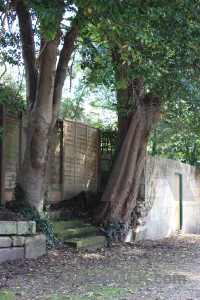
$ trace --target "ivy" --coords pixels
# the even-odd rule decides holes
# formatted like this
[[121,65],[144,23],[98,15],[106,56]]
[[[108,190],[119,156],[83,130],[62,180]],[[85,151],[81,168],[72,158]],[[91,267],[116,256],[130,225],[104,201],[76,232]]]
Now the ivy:
[[36,222],[36,227],[37,231],[42,232],[46,237],[47,245],[48,249],[54,247],[57,243],[61,242],[61,240],[55,237],[53,231],[53,224],[42,214],[44,213],[40,213],[33,208],[30,204],[26,196],[26,194],[22,188],[19,183],[16,182],[13,194],[13,200],[9,202],[6,203],[6,208],[8,208],[19,214],[22,214],[27,220],[31,220]]
[[105,230],[107,239],[108,239],[108,243],[117,242],[123,241],[123,240],[125,236],[125,223],[122,221],[117,222],[114,220],[103,220],[101,227]]

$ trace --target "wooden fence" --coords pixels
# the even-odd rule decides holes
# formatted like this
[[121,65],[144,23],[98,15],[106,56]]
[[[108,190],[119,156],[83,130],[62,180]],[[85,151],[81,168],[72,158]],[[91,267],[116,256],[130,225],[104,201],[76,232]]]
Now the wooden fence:
[[[59,120],[56,125],[54,131],[50,153],[48,171],[46,185],[46,191],[50,190],[50,199],[51,203],[55,203],[73,196],[82,191],[97,191],[99,188],[99,160],[100,136],[98,128],[93,127],[88,125],[68,120],[63,121]],[[0,190],[0,203],[2,204],[12,199],[12,194],[15,183],[17,171],[20,167],[22,162],[25,149],[26,130],[27,118],[25,114],[19,118],[7,115],[4,108],[1,108],[0,115],[0,126],[4,128],[3,134],[7,137],[0,140],[0,177],[1,181]]]

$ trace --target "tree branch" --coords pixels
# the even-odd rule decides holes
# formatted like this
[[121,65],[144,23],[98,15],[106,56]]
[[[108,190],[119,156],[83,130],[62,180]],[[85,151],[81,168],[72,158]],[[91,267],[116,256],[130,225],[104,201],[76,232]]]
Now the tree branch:
[[4,17],[2,23],[2,27],[0,33],[0,41],[2,36],[2,35],[5,22],[8,12],[9,8],[9,0],[7,0],[6,9]]
[[[7,15],[8,15],[9,5],[10,5],[9,0],[7,0],[6,9],[2,23],[2,27],[0,33],[0,42],[1,40],[1,39],[5,23]],[[3,77],[7,70],[6,64],[4,60],[4,59],[0,53],[0,58],[2,61],[4,66],[4,70],[0,76],[0,81],[2,77]]]
[[36,96],[37,80],[37,70],[35,66],[36,55],[35,52],[34,34],[33,33],[31,17],[28,8],[24,3],[22,0],[18,1],[17,0],[16,11],[19,21],[20,33],[22,44],[22,49],[25,68],[26,76],[26,87],[27,93],[26,91],[27,109],[29,113],[31,110],[35,101]]
[[1,54],[0,53],[0,58],[2,61],[4,66],[4,70],[0,76],[0,81],[6,72],[7,70],[6,64]]
[[53,98],[53,102],[54,108],[53,106],[54,115],[54,119],[57,119],[60,110],[60,106],[62,94],[62,91],[64,83],[66,76],[66,72],[71,56],[72,53],[74,49],[74,44],[78,34],[77,28],[77,24],[76,23],[69,32],[67,32],[64,38],[64,44],[60,54],[60,56],[57,68],[55,82],[54,93]]

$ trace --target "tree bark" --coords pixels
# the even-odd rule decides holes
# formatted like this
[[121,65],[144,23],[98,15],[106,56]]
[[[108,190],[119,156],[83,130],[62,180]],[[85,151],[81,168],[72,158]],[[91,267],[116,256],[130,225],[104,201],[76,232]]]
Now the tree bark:
[[156,155],[157,147],[157,131],[156,126],[153,131],[153,139],[152,150],[151,155],[154,156]]
[[[55,121],[53,117],[53,98],[54,86],[56,70],[57,48],[59,44],[59,32],[53,41],[46,43],[46,46],[40,57],[40,64],[39,75],[34,105],[31,110],[29,110],[28,122],[26,136],[26,148],[22,167],[18,175],[18,182],[26,194],[27,198],[31,205],[41,212],[43,208],[43,202],[44,186],[46,178],[46,172],[47,168],[50,144],[51,144],[51,138]],[[43,40],[40,47],[43,48],[44,42]]]
[[28,122],[27,133],[26,148],[23,161],[22,166],[18,174],[17,181],[20,185],[26,195],[26,198],[33,208],[40,212],[43,210],[43,200],[45,183],[48,163],[49,151],[50,147],[53,128],[52,124],[46,124],[42,119],[38,120],[37,118],[31,117]]
[[35,48],[34,37],[31,18],[28,8],[24,3],[24,2],[20,0],[16,2],[16,11],[19,21],[20,32],[20,36],[22,44],[22,51],[24,63],[26,79],[26,91],[27,113],[31,110],[34,104],[36,95],[37,85],[37,70],[35,64],[36,57]]
[[103,208],[99,214],[97,219],[113,220],[117,222],[122,221],[128,225],[134,206],[135,206],[140,184],[141,177],[144,166],[149,135],[154,124],[160,113],[161,106],[158,99],[151,94],[147,94],[138,100],[138,104],[134,106],[131,116],[131,120],[129,128],[116,161],[107,185],[102,198]]
[[117,90],[118,129],[117,146],[117,152],[114,159],[114,166],[102,198],[102,204],[99,208],[96,214],[97,220],[107,220],[117,222],[123,221],[128,226],[132,212],[135,206],[140,185],[141,178],[144,167],[148,141],[152,128],[160,114],[161,106],[159,99],[152,94],[145,94],[141,80],[137,79],[132,80],[133,70],[133,66],[121,60],[119,49],[116,47],[112,53],[113,64],[115,69],[115,74],[116,84],[124,81],[128,82],[125,87]]

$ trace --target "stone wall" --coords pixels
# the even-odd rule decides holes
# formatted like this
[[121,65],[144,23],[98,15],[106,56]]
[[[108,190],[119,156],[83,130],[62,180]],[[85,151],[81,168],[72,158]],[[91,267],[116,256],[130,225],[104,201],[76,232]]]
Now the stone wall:
[[33,221],[25,222],[27,221],[0,221],[0,263],[7,261],[18,259],[27,258],[34,258],[42,255],[46,253],[46,238],[44,235],[36,233],[36,223]]
[[140,224],[137,228],[135,234],[135,240],[152,239],[158,239],[174,235],[177,231],[176,224],[175,210],[177,205],[176,201],[177,201],[175,194],[175,175],[178,174],[182,176],[182,233],[200,233],[200,174],[198,168],[193,166],[176,161],[161,158],[151,157],[147,157],[143,178],[141,183],[137,206],[140,211]]

